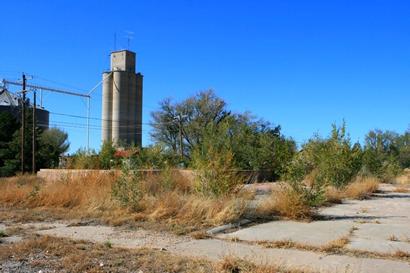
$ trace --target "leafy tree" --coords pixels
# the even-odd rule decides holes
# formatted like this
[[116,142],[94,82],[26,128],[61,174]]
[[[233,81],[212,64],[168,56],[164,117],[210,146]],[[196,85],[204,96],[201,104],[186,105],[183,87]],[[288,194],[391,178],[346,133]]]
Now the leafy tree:
[[18,131],[20,124],[15,117],[11,114],[7,112],[2,112],[0,115],[0,176],[8,176],[13,175],[16,170],[18,169],[19,165],[19,160],[16,159],[16,151],[11,149],[10,148],[11,142],[13,141],[13,137],[16,131]]
[[409,129],[402,135],[400,135],[396,141],[396,143],[398,151],[398,155],[397,159],[399,163],[402,168],[409,168],[410,166],[410,129]]
[[406,167],[406,154],[410,146],[407,144],[406,135],[401,136],[395,132],[389,131],[384,131],[376,129],[377,130],[371,130],[365,137],[364,155],[363,157],[364,171],[383,179],[389,179],[399,174],[402,167]]
[[[152,113],[154,127],[152,138],[158,143],[165,146],[165,150],[171,151],[175,154],[180,154],[180,133],[182,134],[183,154],[183,160],[186,165],[192,164],[191,157],[194,150],[203,146],[210,134],[205,131],[214,128],[214,133],[223,133],[227,139],[232,150],[234,166],[241,169],[252,170],[267,170],[272,171],[272,176],[276,178],[283,174],[296,149],[295,141],[285,138],[280,132],[280,126],[273,127],[269,122],[256,119],[248,113],[240,114],[231,114],[226,107],[226,103],[211,91],[202,92],[179,103],[173,103],[169,100],[161,101],[161,110]],[[218,127],[221,123],[226,128],[225,132]]]
[[165,145],[167,149],[171,150],[175,153],[180,153],[180,133],[182,137],[183,160],[189,160],[192,151],[195,146],[202,143],[205,128],[211,124],[217,124],[230,115],[226,108],[226,103],[221,99],[217,97],[213,91],[208,91],[202,92],[179,103],[173,103],[169,98],[160,103],[160,110],[152,113],[153,125],[153,131],[151,134],[152,139],[161,145]]
[[37,165],[38,168],[42,167],[53,168],[58,167],[59,161],[60,156],[64,153],[68,151],[69,146],[68,137],[67,133],[60,130],[56,128],[52,128],[42,132],[39,138],[38,145],[38,151],[37,158],[38,162]]
[[[9,176],[13,175],[20,170],[21,146],[21,131],[20,124],[13,115],[6,113],[0,113],[0,176]],[[41,128],[37,128],[36,131],[37,148],[36,153],[36,164],[37,170],[40,168],[58,167],[59,157],[62,153],[66,152],[69,146],[67,139],[67,134],[57,129],[51,129],[43,131]],[[31,170],[32,166],[32,112],[27,110],[26,117],[26,125],[24,142],[25,148],[25,152],[24,156],[25,160],[24,165],[24,169],[27,171]]]
[[[13,137],[8,143],[7,148],[6,148],[10,157],[4,159],[4,164],[10,172],[8,175],[12,175],[16,172],[20,170],[21,150],[21,128],[19,123],[18,129],[13,132],[8,133]],[[32,166],[32,130],[32,112],[27,110],[26,115],[26,124],[24,142],[24,170],[27,171],[31,170]],[[42,131],[39,128],[36,132],[36,137],[37,141],[36,146],[39,147],[39,142],[38,144],[39,137]]]
[[294,141],[286,138],[282,135],[280,126],[273,127],[270,123],[262,120],[256,120],[247,113],[243,114],[235,115],[228,118],[230,125],[229,135],[232,137],[231,143],[236,165],[241,169],[254,170],[267,170],[272,171],[273,178],[277,178],[283,175],[289,162],[292,158],[296,150],[296,145]]

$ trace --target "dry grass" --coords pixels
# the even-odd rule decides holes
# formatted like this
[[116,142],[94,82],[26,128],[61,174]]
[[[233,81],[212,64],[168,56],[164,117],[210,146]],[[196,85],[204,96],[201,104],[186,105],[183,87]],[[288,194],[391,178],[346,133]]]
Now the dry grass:
[[332,203],[342,203],[342,200],[347,198],[352,199],[360,199],[358,200],[369,198],[373,193],[377,191],[380,183],[377,178],[369,177],[357,177],[352,183],[348,184],[345,188],[341,189],[336,188],[331,186],[327,188],[325,194],[327,202]]
[[257,266],[247,261],[231,256],[225,256],[218,264],[217,262],[216,268],[217,272],[236,273],[244,272],[255,273],[298,273],[311,272],[313,271],[304,270],[288,269],[283,266]]
[[344,236],[334,240],[322,246],[315,246],[307,244],[300,243],[290,240],[269,241],[263,242],[258,242],[258,244],[263,246],[267,248],[275,248],[292,249],[296,249],[308,251],[323,252],[335,254],[336,253],[340,253],[341,251],[350,241],[348,236]]
[[44,237],[32,237],[31,239],[12,245],[0,245],[0,263],[5,265],[4,261],[12,261],[26,267],[28,272],[39,272],[40,269],[44,272],[71,272],[75,273],[86,272],[196,272],[214,272],[214,265],[210,262],[204,260],[180,257],[169,254],[163,251],[147,249],[129,250],[115,248],[102,244],[93,244],[81,241],[74,241],[46,236]]
[[348,185],[346,189],[345,188],[345,193],[347,198],[358,199],[364,199],[370,197],[372,193],[376,192],[378,190],[380,182],[377,178],[367,177],[358,177],[355,181]]
[[397,250],[393,255],[393,257],[409,260],[410,258],[410,253],[405,251]]
[[237,221],[245,213],[247,206],[247,200],[237,197],[232,198],[230,196],[218,199],[214,198],[208,198],[192,194],[181,194],[174,191],[165,194],[161,194],[155,197],[151,195],[145,195],[141,202],[143,206],[139,214],[144,220],[159,221],[166,221],[171,224],[183,225],[189,229],[199,228]]
[[0,195],[0,206],[6,208],[21,209],[17,213],[17,218],[12,217],[18,221],[46,220],[51,218],[56,219],[85,218],[100,218],[110,224],[115,224],[119,221],[124,222],[133,218],[124,208],[122,208],[111,199],[111,186],[116,177],[110,176],[102,176],[93,174],[82,178],[69,179],[47,183],[35,177],[16,177],[0,180],[0,192],[4,192],[5,194]]
[[398,242],[405,242],[410,243],[410,238],[404,236],[400,237],[400,238],[393,234],[389,236],[388,239],[388,240]]
[[367,251],[359,250],[355,250],[349,249],[345,247],[350,241],[348,236],[345,236],[330,242],[328,244],[321,246],[317,246],[306,244],[300,243],[290,240],[275,241],[253,242],[257,244],[267,248],[272,248],[295,249],[320,253],[332,254],[345,255],[362,258],[375,258],[395,260],[405,261],[410,262],[410,252],[401,251],[399,250],[393,253],[383,253]]
[[410,187],[406,185],[396,185],[393,191],[393,192],[400,193],[409,193],[410,191]]
[[325,245],[320,247],[320,251],[328,253],[341,253],[345,250],[345,246],[350,243],[350,239],[353,235],[356,230],[358,230],[358,228],[354,226],[348,231],[350,232],[346,235],[332,241]]
[[347,235],[332,241],[325,245],[321,247],[320,246],[320,251],[326,252],[329,253],[337,253],[341,251],[350,241]]
[[41,207],[64,208],[70,209],[77,208],[77,209],[104,210],[113,205],[110,199],[111,186],[114,180],[114,176],[107,176],[89,175],[83,178],[70,179],[58,181],[51,183],[46,183],[40,179],[34,176],[15,177],[0,180],[0,189],[3,193],[0,197],[0,203],[4,205],[30,208]]
[[14,266],[18,263],[21,268],[25,268],[29,272],[38,272],[41,270],[44,272],[70,272],[74,273],[87,272],[165,272],[181,273],[185,272],[212,273],[229,273],[233,272],[260,273],[264,272],[269,273],[277,272],[286,273],[300,273],[309,271],[295,270],[289,270],[280,266],[258,266],[246,261],[229,256],[218,262],[211,262],[203,259],[189,258],[176,256],[164,251],[149,249],[138,249],[132,250],[112,247],[109,243],[101,244],[94,244],[82,241],[74,241],[66,239],[44,236],[39,237],[32,237],[24,241],[10,245],[0,245],[0,264],[4,265],[3,269],[7,271],[7,260]]
[[[276,215],[291,219],[311,219],[314,214],[314,209],[308,204],[303,196],[285,184],[284,184],[276,190],[272,192],[271,197],[266,200],[259,205],[255,213],[260,216]],[[347,198],[354,199],[364,199],[370,197],[372,193],[377,192],[379,185],[379,181],[375,178],[363,177],[359,177],[343,189],[338,189],[334,187],[326,187],[325,196],[327,203],[337,204],[342,203],[342,200]],[[303,182],[308,183],[310,179],[307,179]]]
[[313,214],[313,208],[308,205],[302,196],[291,188],[284,185],[279,189],[272,192],[270,197],[259,205],[255,213],[260,216],[277,215],[290,219],[310,219]]
[[401,175],[396,177],[390,181],[392,184],[396,184],[409,185],[410,183],[410,169],[406,168],[407,169],[404,169],[402,174]]
[[332,186],[328,186],[325,191],[325,197],[327,202],[333,204],[341,204],[343,200],[344,199],[346,198],[345,193],[344,191]]
[[203,231],[196,231],[190,234],[192,238],[196,239],[197,240],[206,239],[211,237],[207,232]]
[[[121,206],[119,202],[113,199],[111,194],[112,186],[115,181],[115,176],[100,176],[93,174],[86,177],[46,183],[34,177],[29,176],[4,179],[0,180],[0,206],[24,209],[28,208],[56,215],[60,218],[98,218],[109,224],[116,225],[128,224],[142,221],[160,223],[168,229],[178,233],[185,233],[207,227],[236,221],[246,212],[248,202],[253,197],[245,193],[239,193],[219,198],[206,197],[195,193],[187,179],[177,174],[168,174],[166,178],[161,175],[149,175],[141,182],[142,194],[138,211],[132,211]],[[29,220],[33,217],[34,211],[27,212],[21,211],[22,220]]]
[[[300,243],[290,240],[271,241],[255,242],[251,242],[267,248],[299,249],[297,250],[311,251],[321,253],[344,255],[363,258],[377,258],[395,260],[405,261],[410,262],[410,253],[405,251],[398,250],[393,253],[385,253],[375,252],[360,250],[355,250],[346,248],[346,245],[350,243],[350,238],[353,234],[358,228],[356,227],[352,227],[347,235],[341,237],[326,244],[321,246],[317,246],[306,244]],[[394,241],[398,238],[393,237]]]

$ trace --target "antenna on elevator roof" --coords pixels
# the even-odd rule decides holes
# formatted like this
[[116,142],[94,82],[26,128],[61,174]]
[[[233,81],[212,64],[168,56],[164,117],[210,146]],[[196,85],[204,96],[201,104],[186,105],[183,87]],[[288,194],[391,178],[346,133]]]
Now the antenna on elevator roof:
[[126,30],[124,32],[126,33],[125,37],[127,38],[127,48],[129,51],[130,47],[130,43],[131,41],[134,37],[134,32]]
[[114,51],[118,50],[117,49],[117,36],[115,31],[114,33]]

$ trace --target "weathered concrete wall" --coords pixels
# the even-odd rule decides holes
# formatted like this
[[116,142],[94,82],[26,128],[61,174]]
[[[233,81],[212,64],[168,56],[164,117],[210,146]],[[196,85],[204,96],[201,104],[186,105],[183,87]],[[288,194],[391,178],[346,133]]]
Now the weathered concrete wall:
[[[58,181],[67,179],[78,178],[85,178],[90,175],[98,176],[100,175],[104,176],[109,175],[118,175],[122,172],[119,170],[96,170],[74,169],[41,169],[36,175],[48,182]],[[268,174],[264,172],[248,171],[240,171],[239,174],[247,178],[247,183],[255,183],[259,182],[270,181]],[[193,182],[195,178],[195,171],[191,170],[174,169],[173,171],[176,172],[188,180]],[[138,170],[144,174],[160,174],[161,170],[155,170],[148,169],[146,170]]]
[[88,170],[66,169],[39,169],[41,170],[37,172],[37,176],[43,179],[48,182],[50,182],[68,179],[77,178],[84,178],[90,175],[102,176],[119,174],[121,172],[117,170]]
[[[48,182],[53,182],[67,179],[80,178],[85,178],[90,175],[97,176],[104,176],[111,175],[113,176],[118,175],[122,172],[119,170],[96,170],[74,169],[41,169],[37,172],[37,176]],[[194,181],[194,172],[191,170],[183,170],[175,169],[174,172],[178,172],[182,176],[190,181]],[[144,174],[160,174],[161,170],[138,170]]]

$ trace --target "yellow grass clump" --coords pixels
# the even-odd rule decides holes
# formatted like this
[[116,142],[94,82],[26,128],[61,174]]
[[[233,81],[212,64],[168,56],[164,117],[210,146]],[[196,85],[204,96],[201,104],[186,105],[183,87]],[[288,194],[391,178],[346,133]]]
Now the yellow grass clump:
[[256,214],[260,216],[277,215],[287,218],[292,219],[309,219],[313,214],[313,208],[308,205],[302,194],[297,192],[293,189],[283,184],[280,188],[272,192],[270,197],[259,205],[256,210]]
[[378,190],[379,186],[380,183],[378,179],[373,177],[358,177],[356,180],[348,185],[345,190],[345,194],[347,198],[357,199],[361,199],[368,198],[371,194],[376,192]]
[[232,256],[225,256],[222,260],[217,263],[215,267],[216,272],[229,273],[239,273],[243,272],[252,273],[304,273],[311,272],[310,270],[296,269],[291,269],[284,266],[278,265],[275,266],[271,265],[260,265],[256,266],[256,265],[248,261]]
[[398,184],[400,185],[396,185],[393,191],[397,193],[409,193],[410,191],[410,186],[406,185]]
[[345,187],[341,189],[338,189],[334,187],[330,186],[326,188],[325,195],[327,202],[332,203],[341,203],[343,199],[349,198],[350,199],[364,199],[370,197],[372,193],[377,191],[380,183],[378,179],[373,177],[357,177],[353,182],[349,184]]
[[59,217],[76,218],[89,217],[98,218],[114,225],[138,221],[159,222],[164,224],[173,230],[182,233],[210,226],[222,224],[238,220],[246,211],[249,199],[248,195],[239,193],[218,197],[209,197],[196,193],[191,182],[179,174],[170,173],[164,174],[148,174],[138,184],[142,193],[139,201],[138,210],[134,211],[122,206],[112,195],[112,188],[116,180],[115,175],[101,175],[91,174],[81,178],[74,178],[51,182],[45,182],[33,176],[16,177],[0,180],[0,206],[7,207],[44,209],[55,211]]
[[12,206],[19,206],[29,208],[41,207],[64,208],[71,209],[75,208],[82,209],[105,209],[112,204],[109,198],[112,184],[114,180],[114,176],[88,175],[82,178],[68,179],[47,183],[34,176],[14,177],[0,181],[0,191],[5,194],[0,195],[0,204]]
[[399,184],[406,185],[410,185],[410,169],[408,168],[407,168],[403,170],[402,174],[394,178],[390,181],[393,184]]

